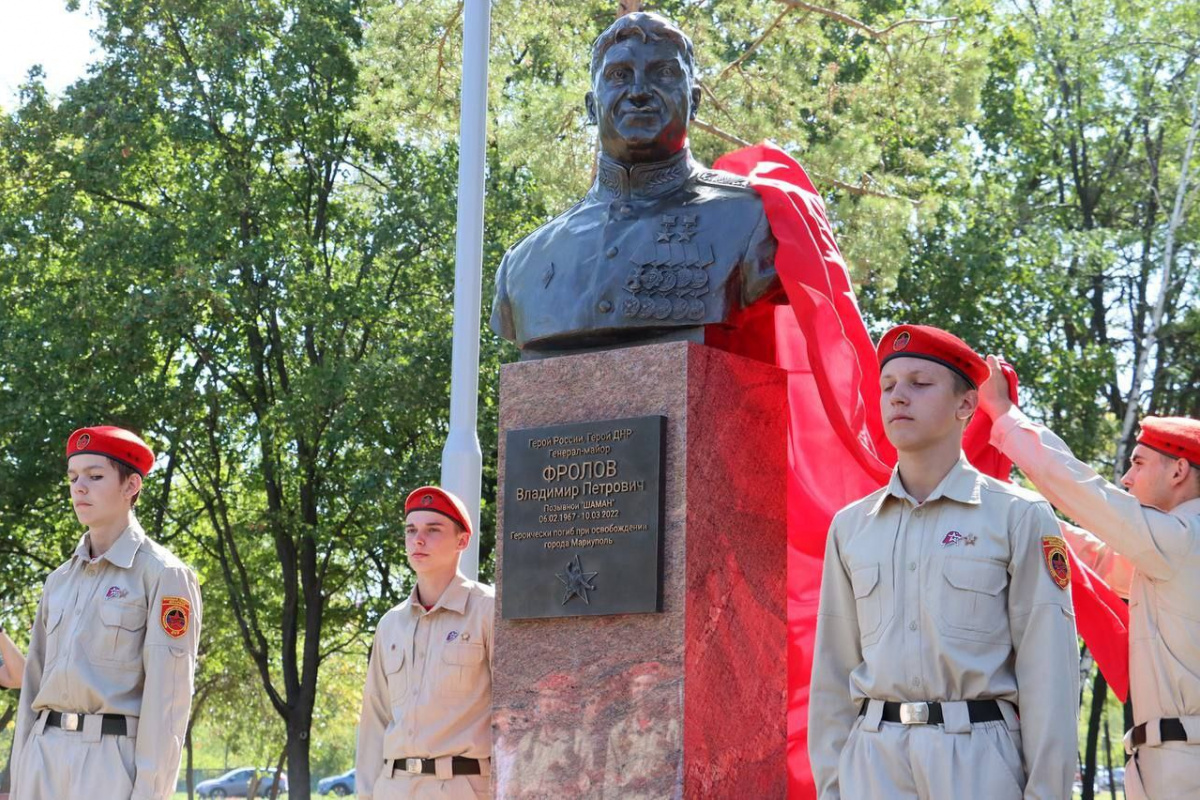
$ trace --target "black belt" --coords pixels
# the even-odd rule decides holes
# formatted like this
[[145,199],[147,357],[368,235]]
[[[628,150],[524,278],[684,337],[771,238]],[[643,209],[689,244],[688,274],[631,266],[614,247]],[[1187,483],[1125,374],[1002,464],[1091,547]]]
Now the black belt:
[[[1188,741],[1187,733],[1181,720],[1176,718],[1163,718],[1158,721],[1160,736],[1160,740],[1164,742],[1175,741]],[[1147,740],[1147,722],[1134,726],[1131,735],[1131,741],[1134,748],[1143,746]]]
[[[63,713],[56,711],[48,711],[46,715],[46,725],[50,727],[58,727],[66,731],[83,731],[84,721],[90,715],[71,713]],[[122,715],[104,714],[102,719],[101,730],[101,735],[127,735],[127,726],[126,717]]]
[[[941,702],[904,703],[887,701],[883,703],[882,721],[911,724],[944,724],[944,719]],[[998,701],[994,700],[966,700],[970,723],[1004,720]],[[860,707],[859,716],[865,716],[870,700],[864,700]]]
[[[436,774],[436,759],[406,758],[393,759],[392,774],[402,773],[409,774]],[[456,775],[481,775],[480,760],[453,756],[451,766],[451,774]]]

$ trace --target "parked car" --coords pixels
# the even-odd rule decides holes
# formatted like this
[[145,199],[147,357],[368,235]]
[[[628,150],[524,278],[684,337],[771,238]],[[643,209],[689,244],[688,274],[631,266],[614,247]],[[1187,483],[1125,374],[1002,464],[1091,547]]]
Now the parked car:
[[317,785],[317,792],[322,795],[331,794],[340,797],[354,795],[356,790],[355,770],[351,769],[343,774],[327,777],[319,781]]
[[[254,768],[239,768],[231,771],[217,778],[201,782],[196,786],[196,790],[201,798],[216,800],[233,797],[248,797],[249,785],[254,772]],[[256,797],[269,797],[273,787],[275,769],[259,769],[259,782]],[[288,792],[288,786],[286,772],[278,776],[280,794]]]

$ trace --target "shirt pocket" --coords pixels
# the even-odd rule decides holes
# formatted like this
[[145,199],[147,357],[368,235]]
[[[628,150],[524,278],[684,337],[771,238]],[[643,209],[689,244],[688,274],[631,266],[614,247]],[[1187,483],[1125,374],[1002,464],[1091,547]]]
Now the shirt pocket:
[[441,656],[443,676],[438,683],[438,693],[450,697],[464,697],[481,691],[489,677],[484,674],[487,666],[484,646],[480,643],[452,642],[443,647]]
[[63,606],[47,608],[46,629],[46,666],[50,665],[57,659],[64,640],[64,630],[61,626],[67,610]]
[[961,558],[947,558],[942,567],[943,578],[941,595],[937,603],[938,613],[942,622],[941,631],[949,636],[989,642],[1007,640],[1009,636],[1007,598],[1008,574],[1006,566],[995,562]]
[[384,649],[382,656],[383,667],[391,704],[395,706],[402,704],[407,696],[409,688],[408,671],[406,667],[406,652],[404,647],[396,644],[391,644]]
[[97,626],[93,624],[87,648],[89,659],[94,665],[120,669],[140,669],[145,638],[148,612],[146,606],[141,603],[126,603],[107,599],[100,602],[99,619],[101,624]]
[[873,642],[881,627],[882,619],[882,590],[879,584],[879,564],[872,564],[855,569],[851,573],[851,583],[854,596],[861,640],[864,645]]

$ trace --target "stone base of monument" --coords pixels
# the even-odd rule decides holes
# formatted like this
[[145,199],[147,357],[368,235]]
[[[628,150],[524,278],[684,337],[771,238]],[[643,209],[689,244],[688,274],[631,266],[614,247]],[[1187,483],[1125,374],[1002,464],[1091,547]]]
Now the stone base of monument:
[[[513,496],[511,482],[528,478],[506,473],[506,433],[516,430],[641,417],[665,417],[661,478],[660,611],[596,615],[605,598],[621,592],[620,570],[592,570],[597,548],[571,549],[569,542],[553,554],[562,566],[560,588],[568,586],[570,563],[592,592],[563,592],[562,613],[591,615],[530,619],[506,619],[505,595],[523,587],[505,583],[506,567],[514,577],[527,544],[500,518],[498,526],[497,607],[494,652],[494,781],[498,798],[783,798],[786,793],[786,632],[785,375],[780,369],[692,343],[671,343],[511,364],[501,372],[500,495]],[[572,507],[561,500],[546,503],[546,509]],[[617,534],[608,548],[621,548],[624,540]]]

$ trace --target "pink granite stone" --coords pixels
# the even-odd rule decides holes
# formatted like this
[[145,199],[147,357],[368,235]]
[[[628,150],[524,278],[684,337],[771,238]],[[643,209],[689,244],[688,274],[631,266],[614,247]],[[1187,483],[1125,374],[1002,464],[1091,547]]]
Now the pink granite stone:
[[[659,613],[538,620],[503,620],[503,591],[498,596],[494,657],[494,769],[497,798],[782,798],[786,791],[786,685],[785,376],[778,368],[696,344],[672,343],[506,365],[501,372],[500,481],[504,482],[504,434],[509,429],[660,414],[668,417],[664,474],[663,611]],[[497,583],[502,587],[504,543],[498,536]]]

